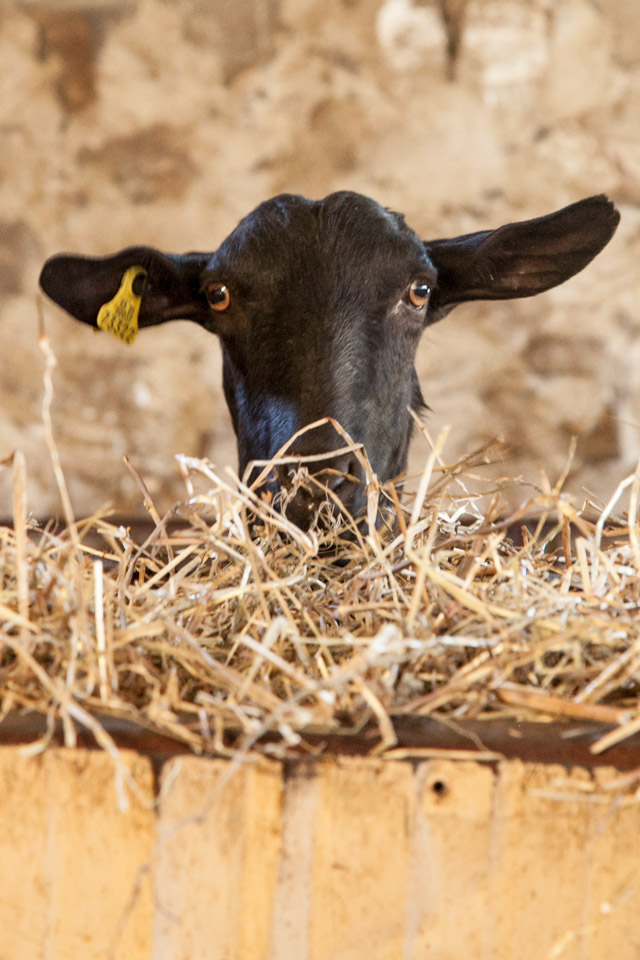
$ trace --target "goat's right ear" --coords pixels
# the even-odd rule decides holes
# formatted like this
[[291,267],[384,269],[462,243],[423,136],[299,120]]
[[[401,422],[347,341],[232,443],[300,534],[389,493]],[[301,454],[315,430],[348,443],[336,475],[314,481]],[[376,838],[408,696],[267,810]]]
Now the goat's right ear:
[[167,255],[149,247],[138,246],[125,249],[111,256],[93,258],[70,255],[57,255],[47,260],[42,269],[39,282],[44,292],[56,303],[78,320],[96,327],[99,310],[119,293],[129,270],[134,277],[138,267],[139,286],[133,290],[140,299],[137,321],[141,327],[158,324],[175,319],[188,319],[203,323],[209,315],[207,304],[200,290],[200,277],[212,254],[194,253],[182,255]]
[[612,202],[604,194],[582,200],[549,215],[451,239],[425,243],[425,249],[437,270],[438,280],[430,301],[427,323],[439,320],[458,303],[471,300],[528,297],[554,287],[580,271],[603,249],[615,232],[620,216]]

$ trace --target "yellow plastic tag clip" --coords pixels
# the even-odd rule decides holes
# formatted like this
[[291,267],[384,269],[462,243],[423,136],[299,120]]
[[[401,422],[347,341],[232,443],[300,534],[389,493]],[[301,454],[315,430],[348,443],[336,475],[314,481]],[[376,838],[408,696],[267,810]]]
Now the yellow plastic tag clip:
[[147,272],[142,266],[132,266],[126,270],[123,275],[120,287],[114,297],[109,301],[101,306],[97,316],[97,326],[101,329],[111,333],[124,343],[130,345],[136,337],[138,332],[138,317],[141,303],[142,295],[134,292],[133,287],[135,281],[140,277],[146,278]]

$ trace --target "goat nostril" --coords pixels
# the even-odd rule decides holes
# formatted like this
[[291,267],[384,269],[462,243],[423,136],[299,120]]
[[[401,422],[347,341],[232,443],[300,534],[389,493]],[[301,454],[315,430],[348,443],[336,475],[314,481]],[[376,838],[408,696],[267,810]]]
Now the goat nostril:
[[290,464],[279,464],[277,467],[277,477],[279,485],[284,489],[290,489],[294,483],[296,472],[294,465]]
[[345,502],[356,496],[357,489],[362,476],[362,471],[358,460],[354,458],[339,460],[332,466],[326,481],[326,485],[330,490],[341,498]]
[[352,484],[360,479],[361,475],[360,465],[358,460],[354,458],[350,458],[341,468],[340,485]]

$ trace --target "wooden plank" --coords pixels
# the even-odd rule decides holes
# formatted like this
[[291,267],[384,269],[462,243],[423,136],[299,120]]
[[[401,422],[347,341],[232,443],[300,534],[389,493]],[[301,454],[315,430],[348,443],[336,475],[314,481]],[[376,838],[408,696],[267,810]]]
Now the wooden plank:
[[272,918],[281,836],[281,773],[279,765],[260,760],[242,765],[220,760],[206,760],[186,757],[169,761],[162,770],[161,798],[154,863],[154,894],[156,908],[153,960],[265,960]]
[[537,767],[513,762],[501,765],[496,791],[494,821],[494,871],[491,881],[496,940],[504,956],[518,956],[519,960],[599,960],[610,957],[627,960],[637,957],[640,910],[640,801],[627,791],[617,795],[602,788],[613,779],[613,771],[595,781],[588,771],[578,768],[568,771],[561,766]]
[[[0,960],[68,960],[74,956],[87,960],[148,960],[151,954],[152,909],[148,871],[154,834],[153,783],[150,761],[135,755],[120,754],[141,799],[127,789],[117,795],[113,761],[105,752],[74,750],[52,750],[30,758],[15,748],[0,748]],[[128,810],[118,808],[122,796],[128,800]]]
[[396,960],[403,955],[414,805],[413,772],[409,763],[341,758],[319,765],[315,773],[319,795],[316,816],[312,826],[314,833],[309,949],[309,960],[361,960],[364,954],[371,960]]
[[491,768],[471,762],[439,761],[420,763],[415,771],[416,817],[413,829],[413,855],[412,878],[407,909],[407,925],[403,956],[409,958],[458,958],[464,956],[479,958],[489,957],[491,910],[489,900],[489,880],[493,867],[491,852],[492,823],[495,774]]
[[[425,751],[459,752],[459,758],[473,758],[474,754],[490,762],[498,758],[515,758],[536,764],[557,763],[590,767],[614,767],[620,770],[631,770],[640,767],[640,733],[631,736],[600,754],[593,753],[591,748],[612,726],[605,724],[583,721],[557,719],[551,722],[523,721],[503,718],[479,721],[456,720],[454,726],[443,720],[417,716],[396,716],[391,718],[397,739],[396,752],[403,752],[401,759],[424,759]],[[159,767],[168,757],[193,754],[188,746],[159,729],[124,719],[98,714],[97,718],[120,749],[134,750],[151,758]],[[373,751],[380,741],[379,728],[371,722],[356,734],[313,731],[300,731],[305,745],[287,747],[287,759],[306,763],[309,747],[326,755],[365,756]],[[34,712],[9,714],[0,724],[0,745],[29,743],[50,733],[52,744],[63,744],[63,730],[59,723],[48,733],[46,718]],[[78,744],[86,748],[97,748],[92,734],[84,728],[76,727]],[[241,745],[241,735],[229,732],[226,746]],[[183,718],[186,724],[192,723],[197,728],[198,720]],[[259,743],[263,746],[273,739],[267,736]]]

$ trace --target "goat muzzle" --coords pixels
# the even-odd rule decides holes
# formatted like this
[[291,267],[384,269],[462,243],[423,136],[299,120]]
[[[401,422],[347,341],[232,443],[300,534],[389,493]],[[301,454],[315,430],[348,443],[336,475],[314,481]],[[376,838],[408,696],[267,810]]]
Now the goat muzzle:
[[315,523],[325,524],[342,513],[357,518],[365,502],[365,471],[359,460],[351,451],[333,458],[309,463],[293,463],[281,464],[278,468],[278,480],[280,485],[282,510],[289,519],[305,531]]

